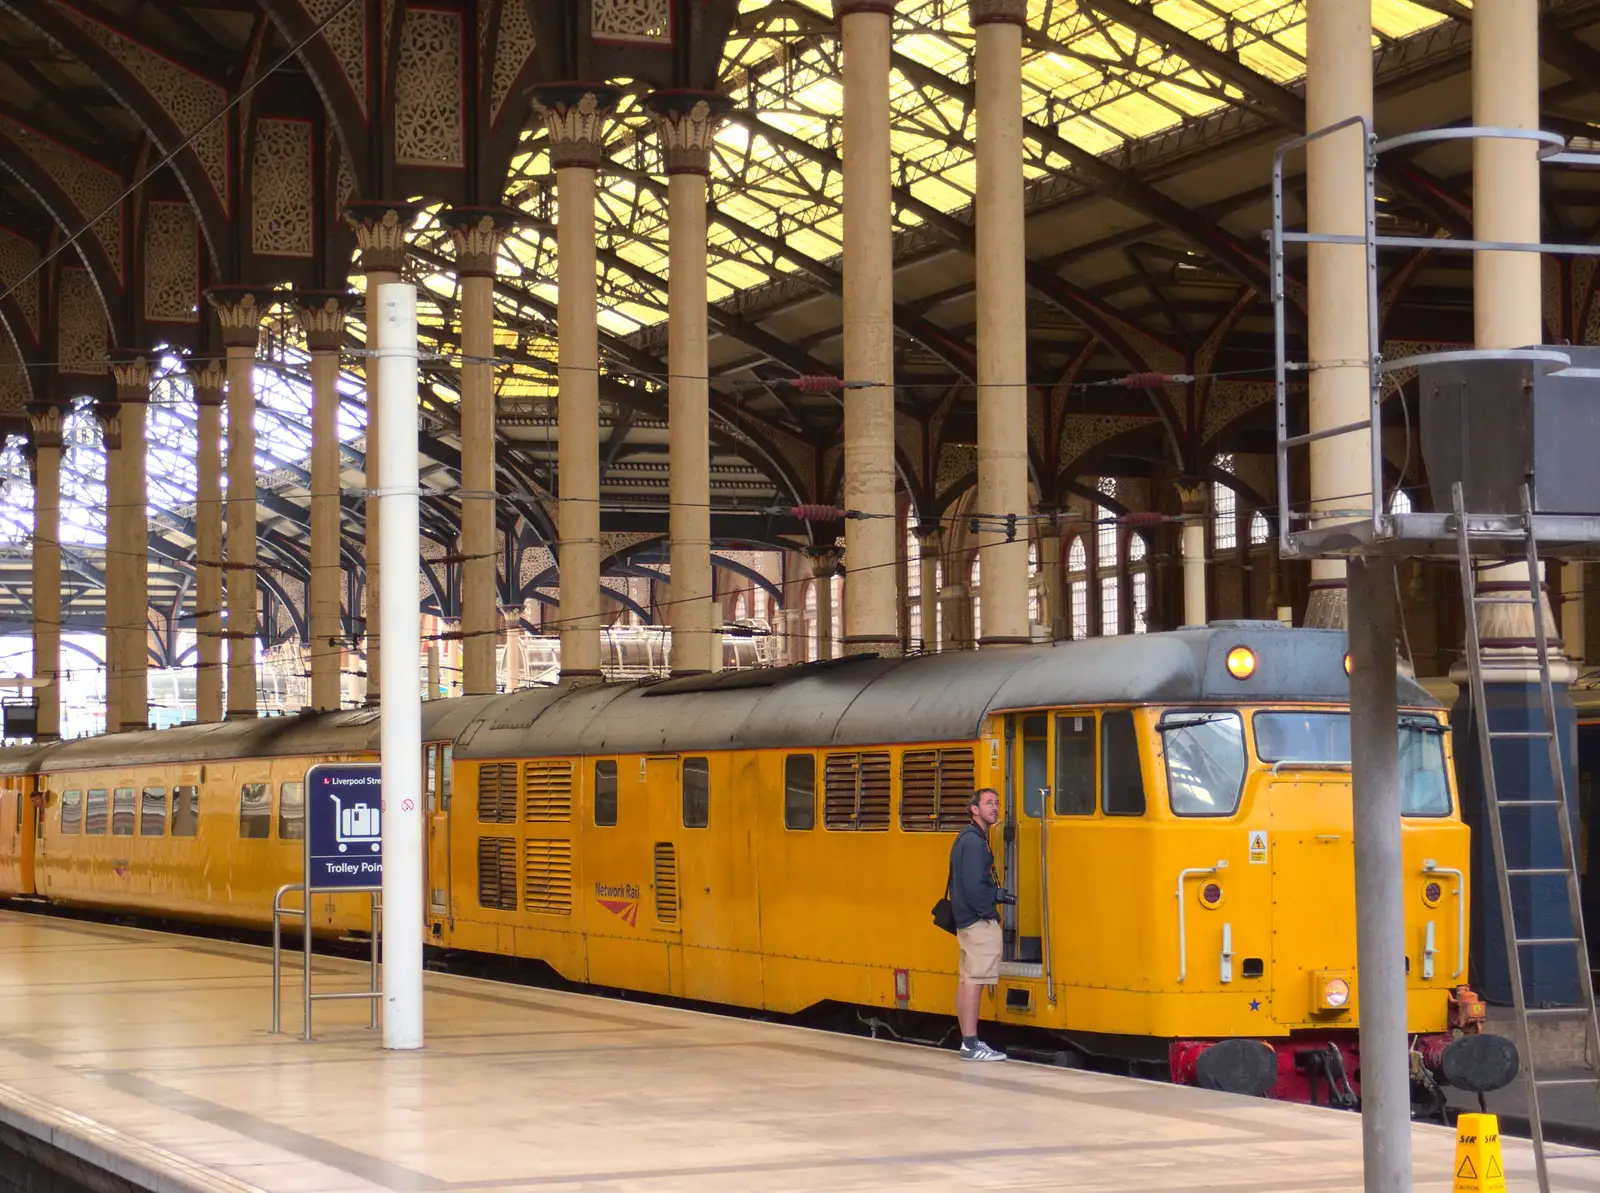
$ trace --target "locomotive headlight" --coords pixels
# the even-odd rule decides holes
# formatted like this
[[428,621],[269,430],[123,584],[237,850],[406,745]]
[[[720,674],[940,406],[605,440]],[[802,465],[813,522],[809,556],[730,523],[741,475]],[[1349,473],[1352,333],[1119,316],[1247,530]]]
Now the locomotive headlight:
[[1348,981],[1342,978],[1333,977],[1325,980],[1322,985],[1321,1000],[1323,1007],[1333,1010],[1339,1010],[1345,1008],[1349,1002],[1350,990]]
[[1241,645],[1231,649],[1226,656],[1226,667],[1230,675],[1238,680],[1245,680],[1254,674],[1257,666],[1257,659],[1255,653],[1247,647]]
[[1219,883],[1211,882],[1203,885],[1199,891],[1199,898],[1202,905],[1210,910],[1219,906],[1223,899],[1223,890]]
[[1430,908],[1437,907],[1442,897],[1442,886],[1438,881],[1429,880],[1422,885],[1422,897],[1424,904]]

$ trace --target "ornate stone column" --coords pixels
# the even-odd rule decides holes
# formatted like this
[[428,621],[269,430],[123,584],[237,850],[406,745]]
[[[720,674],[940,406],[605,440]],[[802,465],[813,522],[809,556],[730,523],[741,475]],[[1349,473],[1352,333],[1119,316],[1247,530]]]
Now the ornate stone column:
[[[1369,399],[1365,253],[1360,245],[1308,245],[1308,311],[1309,361],[1318,366],[1309,374],[1311,431],[1367,419]],[[1354,115],[1373,115],[1371,0],[1320,0],[1307,8],[1308,59],[1306,97],[1308,131],[1314,131]],[[1351,128],[1312,143],[1307,149],[1308,227],[1315,232],[1361,235],[1365,227],[1365,145],[1359,128]],[[1310,444],[1310,485],[1313,511],[1371,507],[1368,434],[1354,432]],[[1305,622],[1310,627],[1344,628],[1346,624],[1345,564],[1336,558],[1311,561],[1312,582]]]
[[834,544],[809,548],[807,552],[811,560],[816,596],[818,649],[817,660],[830,660],[834,658],[833,635],[833,579],[840,571],[843,561],[843,551]]
[[[111,362],[120,430],[120,478],[119,495],[114,499],[122,515],[122,532],[115,541],[108,540],[108,561],[115,550],[122,573],[122,598],[114,620],[120,634],[122,656],[114,674],[121,684],[121,721],[113,727],[108,718],[108,730],[127,732],[148,728],[148,559],[147,414],[150,397],[151,369],[149,358],[143,351],[113,351]],[[108,500],[111,493],[108,456]]]
[[521,647],[521,618],[523,610],[520,606],[506,607],[503,613],[505,632],[504,638],[505,660],[505,691],[510,692],[520,688],[524,677],[523,662]]
[[311,354],[312,412],[310,527],[310,580],[308,596],[308,629],[311,676],[311,706],[320,712],[341,708],[340,671],[343,633],[340,622],[341,464],[338,424],[340,356],[348,313],[355,304],[355,295],[343,290],[302,290],[294,294],[295,311]]
[[936,522],[930,525],[919,525],[916,530],[921,578],[919,596],[920,614],[922,625],[922,653],[929,654],[937,652],[940,648],[938,631],[940,562],[942,557],[942,527]]
[[[1182,537],[1183,585],[1183,624],[1191,626],[1207,625],[1206,516],[1209,505],[1209,483],[1200,478],[1180,480],[1177,485],[1183,517]],[[1342,593],[1343,575],[1341,563],[1340,589]]]
[[1061,572],[1060,565],[1060,529],[1054,514],[1049,521],[1040,524],[1037,531],[1039,560],[1041,623],[1048,630],[1051,640],[1060,640],[1066,636],[1062,611]]
[[104,630],[104,649],[106,704],[105,733],[120,733],[125,718],[124,699],[125,695],[124,672],[127,651],[126,622],[130,599],[127,543],[128,523],[124,499],[125,463],[122,448],[122,411],[114,396],[110,401],[96,401],[92,409],[100,431],[105,461],[105,473]]
[[876,516],[850,520],[844,525],[849,575],[845,591],[843,650],[847,653],[896,654],[900,652],[894,563],[898,552],[894,521],[895,471],[893,207],[891,193],[890,96],[892,25],[895,0],[834,0],[843,54],[843,369],[847,381],[874,383],[869,387],[844,391],[844,506]]
[[708,257],[706,203],[711,141],[730,101],[715,93],[692,91],[658,92],[650,98],[668,175],[668,307],[670,560],[673,601],[672,672],[694,674],[721,668],[720,620],[713,611],[711,575],[707,277]]
[[[1022,117],[1021,38],[1027,15],[1027,0],[968,0],[975,35],[976,167],[976,308],[978,372],[978,512],[989,515],[1028,513],[1025,239]],[[1025,520],[1010,541],[1002,530],[985,526],[979,534],[983,597],[980,646],[1029,643],[1027,610],[1028,552]]]
[[[381,285],[399,282],[408,250],[407,238],[419,208],[413,203],[380,200],[364,200],[348,204],[343,215],[357,235],[358,265],[365,275],[365,295],[370,299]],[[381,577],[378,559],[379,501],[370,495],[365,501],[365,528],[364,551],[365,577],[366,673],[365,704],[378,705],[381,694],[378,616]],[[369,494],[381,488],[377,448],[379,426],[378,371],[375,361],[367,359],[362,367],[366,385],[365,484]],[[375,334],[369,324],[366,331],[367,348],[375,347]]]
[[193,356],[186,359],[185,366],[193,388],[197,407],[197,487],[195,511],[196,533],[195,562],[196,688],[197,720],[202,723],[220,722],[223,718],[222,622],[223,580],[222,411],[227,370],[221,361]]
[[36,741],[54,741],[60,737],[60,643],[61,602],[60,529],[62,410],[53,403],[43,402],[28,405],[30,442],[29,457],[34,495],[34,517],[31,592],[33,616],[33,673],[39,684],[33,691],[37,706]]
[[452,232],[461,291],[460,320],[463,361],[461,367],[462,519],[460,540],[464,681],[466,694],[491,694],[496,691],[497,591],[495,549],[496,458],[495,438],[494,345],[495,317],[493,291],[497,256],[503,237],[515,225],[517,214],[497,208],[462,207],[443,212],[440,219]]
[[227,694],[227,719],[253,718],[257,711],[256,631],[257,627],[256,482],[253,373],[259,340],[259,323],[266,309],[278,296],[271,290],[241,286],[222,286],[206,292],[219,320],[227,361],[227,392],[228,430],[226,522]]
[[558,333],[559,408],[558,413],[558,512],[562,677],[580,682],[599,682],[601,642],[597,291],[595,229],[595,184],[602,158],[605,130],[621,92],[603,84],[574,83],[543,86],[535,94],[549,131],[551,165],[557,179]]

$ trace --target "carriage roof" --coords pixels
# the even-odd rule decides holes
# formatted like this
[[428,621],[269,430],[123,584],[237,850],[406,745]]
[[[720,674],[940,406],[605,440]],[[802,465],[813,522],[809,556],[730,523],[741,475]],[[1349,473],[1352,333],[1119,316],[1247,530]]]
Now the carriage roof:
[[[459,758],[692,751],[743,748],[821,748],[976,738],[987,715],[1010,710],[1147,703],[1300,701],[1342,703],[1348,700],[1344,632],[1285,628],[1274,622],[1215,622],[1203,628],[985,651],[960,651],[905,658],[858,657],[765,670],[727,672],[664,681],[525,689],[516,693],[424,702],[423,741],[453,741]],[[0,752],[0,772],[259,757],[376,753],[380,741],[377,709],[179,727],[162,731],[110,735]],[[1255,651],[1256,673],[1241,682],[1226,673],[1226,654],[1240,644]],[[1403,706],[1437,707],[1437,702],[1414,681],[1401,677],[1398,697]]]

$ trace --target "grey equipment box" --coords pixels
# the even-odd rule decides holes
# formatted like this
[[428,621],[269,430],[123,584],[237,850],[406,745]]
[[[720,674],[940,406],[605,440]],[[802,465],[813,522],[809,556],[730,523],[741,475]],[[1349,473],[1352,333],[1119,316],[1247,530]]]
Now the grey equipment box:
[[1466,511],[1477,514],[1520,514],[1520,487],[1528,483],[1535,512],[1550,514],[1600,514],[1600,346],[1563,346],[1547,350],[1568,355],[1572,364],[1565,368],[1551,361],[1477,360],[1424,365],[1419,368],[1421,444],[1435,510],[1449,511],[1453,482],[1461,481]]

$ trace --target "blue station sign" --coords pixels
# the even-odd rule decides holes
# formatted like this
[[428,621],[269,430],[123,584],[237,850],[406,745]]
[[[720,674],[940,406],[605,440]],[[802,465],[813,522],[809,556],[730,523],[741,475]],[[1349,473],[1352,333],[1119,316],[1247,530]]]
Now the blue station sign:
[[305,785],[306,845],[305,882],[308,890],[345,890],[377,888],[382,886],[381,793],[381,766],[377,763],[328,763],[313,765],[307,772]]

